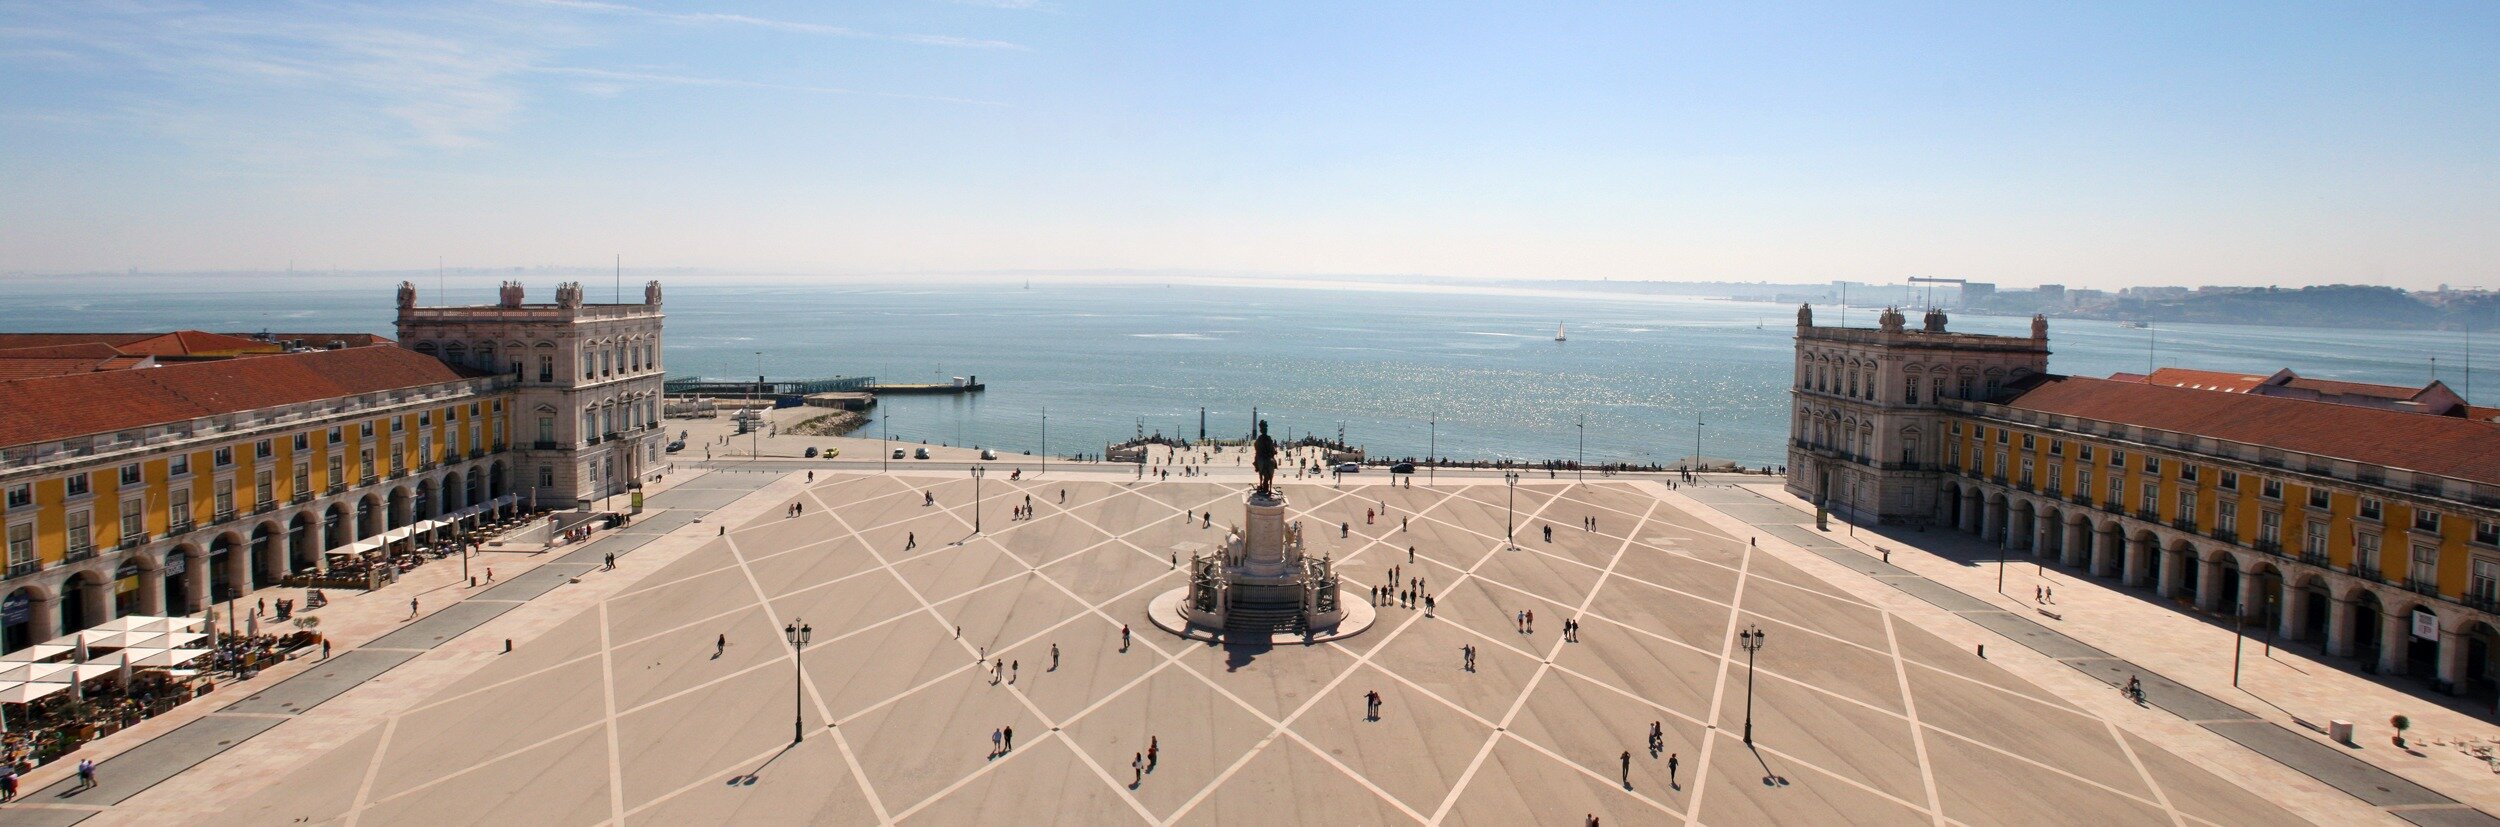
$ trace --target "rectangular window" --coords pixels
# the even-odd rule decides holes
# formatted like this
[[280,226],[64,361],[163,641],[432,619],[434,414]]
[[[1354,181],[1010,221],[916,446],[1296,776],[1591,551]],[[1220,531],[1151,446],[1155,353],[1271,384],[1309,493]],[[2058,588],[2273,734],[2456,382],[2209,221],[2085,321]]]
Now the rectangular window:
[[261,469],[256,472],[255,483],[255,499],[256,507],[266,507],[274,503],[274,491],[273,472],[268,469]]
[[2025,486],[2033,485],[2034,478],[2034,461],[2027,456],[2022,462],[2021,467],[2020,483]]
[[327,474],[328,485],[339,486],[345,484],[345,477],[343,465],[343,456],[335,454],[328,457]]
[[8,564],[12,572],[37,566],[37,560],[34,542],[34,525],[30,522],[20,522],[8,526]]
[[2077,448],[2077,457],[2078,461],[2087,463],[2094,460],[2094,447],[2089,444],[2080,444]]
[[2261,481],[2261,497],[2272,500],[2280,500],[2283,494],[2281,480],[2268,478]]
[[292,449],[296,452],[303,452],[309,449],[309,434],[305,433],[298,433],[293,435],[292,440]]
[[91,491],[91,477],[87,474],[82,473],[69,476],[65,482],[68,496],[74,497],[88,495]]
[[430,461],[434,458],[431,434],[420,434],[418,445],[418,457],[420,462]]
[[374,453],[373,449],[365,448],[360,453],[360,472],[362,477],[369,478],[377,476]]
[[146,536],[144,502],[139,498],[125,499],[121,504],[120,519],[121,524],[120,535],[124,543]]
[[2353,563],[2354,570],[2374,571],[2383,571],[2380,557],[2381,537],[2374,533],[2361,533],[2356,535],[2355,552]]
[[2315,557],[2323,557],[2327,552],[2327,523],[2315,520],[2306,522],[2303,544],[2303,553]]
[[2475,526],[2474,537],[2474,542],[2486,545],[2500,545],[2500,523],[2485,521],[2478,521]]
[[223,468],[233,465],[233,451],[231,446],[216,448],[213,453],[213,467]]
[[373,422],[370,421],[360,422],[360,436],[367,438],[374,436],[375,430]]
[[417,424],[421,427],[429,427],[431,423],[431,417],[430,412],[420,412]]
[[297,496],[307,495],[312,489],[309,476],[309,463],[299,462],[295,465],[292,483],[292,491]]
[[2063,455],[2065,446],[2063,440],[2059,439],[2052,439],[2050,445],[2049,452],[2053,455]]
[[2216,528],[2222,530],[2236,533],[2238,527],[2236,502],[2228,498],[2222,498],[2217,500],[2217,513]]
[[267,439],[257,440],[254,446],[254,456],[257,458],[268,458],[274,455],[274,448],[272,440]]
[[2198,480],[2198,467],[2193,464],[2183,463],[2180,468],[2179,477],[2183,482],[2194,482]]
[[234,481],[221,479],[215,483],[214,504],[216,519],[223,521],[232,517],[235,509]]
[[2143,472],[2150,475],[2159,475],[2161,472],[2161,461],[2159,457],[2147,455],[2143,460]]
[[1962,435],[1963,431],[1963,427],[1961,421],[1955,421],[1950,424],[1950,434],[1956,436]]
[[2007,454],[2000,452],[1995,456],[1994,471],[1994,475],[2001,480],[2007,474]]
[[389,419],[390,427],[390,431],[394,433],[404,432],[406,423],[404,417],[394,416]]
[[2428,584],[2435,583],[2438,546],[2426,543],[2413,543],[2408,578],[2413,584]]
[[2237,472],[2225,471],[2221,473],[2218,485],[2222,490],[2239,490],[2239,476]]
[[141,466],[135,463],[122,465],[119,470],[119,483],[125,486],[139,484],[141,480]]
[[2358,516],[2365,520],[2378,521],[2383,519],[2383,510],[2381,501],[2373,498],[2364,497],[2359,500],[2358,507]]
[[33,501],[31,484],[19,484],[7,488],[6,505],[11,508],[30,507]]
[[2150,482],[2142,483],[2139,502],[2141,510],[2149,514],[2157,512],[2159,484]]
[[328,431],[328,443],[333,445],[343,443],[343,426],[333,426]]
[[1905,380],[1905,404],[1918,404],[1919,386],[1917,378],[1913,377]]
[[2075,490],[2079,495],[2088,496],[2093,492],[2093,479],[2092,472],[2089,466],[2079,466],[2076,472],[2076,481]]
[[2022,440],[2022,445],[2024,450],[2028,451],[2036,449],[2036,439],[2034,435],[2030,434],[2024,434]]
[[93,551],[91,524],[91,515],[88,511],[80,510],[68,514],[67,541],[68,554],[74,557],[87,555]]
[[2500,599],[2500,561],[2478,558],[2473,561],[2467,596],[2488,605]]
[[1997,444],[2002,445],[2008,444],[2010,439],[2010,431],[2000,426],[1995,433]]
[[2045,484],[2047,491],[2053,496],[2059,494],[2063,488],[2064,471],[2062,463],[2052,463],[2048,466],[2047,477]]
[[2434,534],[2438,533],[2440,529],[2440,515],[2435,511],[2426,509],[2416,508],[2413,514],[2412,527],[2417,531],[2430,532]]
[[168,513],[169,532],[188,531],[192,524],[192,504],[188,490],[176,491],[175,497],[169,502]]
[[2126,453],[2122,450],[2111,450],[2109,458],[2109,466],[2116,468],[2123,468],[2126,464]]
[[2317,509],[2328,509],[2331,505],[2331,492],[2323,488],[2313,487],[2308,490],[2307,499],[2309,507]]
[[190,474],[190,456],[186,454],[176,454],[169,459],[169,473],[175,477]]
[[554,474],[552,466],[542,465],[539,469],[539,485],[542,487],[550,487],[554,485]]
[[2124,506],[2124,481],[2122,475],[2114,473],[2108,480],[2104,507],[2114,511],[2122,510]]
[[2198,514],[2198,498],[2195,489],[2183,489],[2178,492],[2178,510],[2174,517],[2193,522]]
[[2280,540],[2281,514],[2277,512],[2271,511],[2261,512],[2259,536],[2261,542],[2272,544],[2279,544]]

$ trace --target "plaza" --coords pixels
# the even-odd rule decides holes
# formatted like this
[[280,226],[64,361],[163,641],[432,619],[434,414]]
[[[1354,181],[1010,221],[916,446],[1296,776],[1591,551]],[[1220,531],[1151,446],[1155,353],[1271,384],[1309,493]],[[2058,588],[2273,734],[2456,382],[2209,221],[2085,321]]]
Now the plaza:
[[[2001,645],[1982,659],[1958,617],[1838,579],[1856,576],[1659,482],[1444,477],[1436,486],[1281,484],[1314,554],[1337,560],[1349,589],[1420,578],[1437,611],[1380,604],[1377,628],[1336,642],[1211,645],[1161,633],[1145,620],[1147,601],[1181,582],[1172,560],[1221,541],[1227,525],[1183,517],[1238,509],[1241,481],[1142,482],[1074,467],[1040,478],[982,480],[982,533],[972,533],[974,481],[961,473],[714,470],[671,484],[698,494],[606,576],[587,559],[528,603],[365,684],[280,711],[292,717],[159,785],[123,793],[84,824],[138,823],[181,812],[226,823],[1221,823],[1340,820],[1367,823],[1576,824],[1590,814],[1617,823],[2377,823],[2389,813],[2069,673],[2063,681]],[[77,799],[36,795],[0,820],[70,812]],[[799,677],[784,628],[804,623],[812,631]],[[1751,677],[1737,635],[1762,630]],[[1151,741],[1159,748],[1151,774],[1130,766]],[[990,736],[1010,726],[1021,736],[1003,753]],[[1579,621],[1579,643],[1562,641],[1563,620]],[[1383,711],[1367,721],[1365,697],[1376,691]],[[1034,518],[1008,518],[1030,496]]]

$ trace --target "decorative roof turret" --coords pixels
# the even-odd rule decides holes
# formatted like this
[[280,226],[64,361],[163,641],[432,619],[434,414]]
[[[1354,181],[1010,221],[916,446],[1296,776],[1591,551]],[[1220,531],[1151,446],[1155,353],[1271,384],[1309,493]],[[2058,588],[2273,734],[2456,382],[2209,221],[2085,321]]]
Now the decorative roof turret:
[[1923,321],[1923,331],[1931,333],[1941,333],[1946,332],[1947,316],[1941,309],[1931,308],[1925,314]]
[[2045,341],[2047,337],[2048,323],[2043,314],[2035,314],[2031,322],[2031,338],[2036,341]]
[[1797,326],[1801,328],[1808,328],[1813,326],[1813,317],[1810,304],[1801,304],[1798,310],[1797,317]]
[[1879,325],[1882,331],[1890,333],[1899,333],[1904,331],[1906,321],[1904,315],[1895,307],[1888,306],[1879,316]]

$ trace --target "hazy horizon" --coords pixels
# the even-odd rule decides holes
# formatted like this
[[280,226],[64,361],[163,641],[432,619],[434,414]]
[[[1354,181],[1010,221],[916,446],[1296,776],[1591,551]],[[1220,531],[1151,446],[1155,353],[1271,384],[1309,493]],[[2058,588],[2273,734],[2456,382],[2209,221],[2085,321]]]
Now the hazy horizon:
[[832,7],[792,0],[468,0],[430,4],[295,2],[225,6],[142,0],[68,4],[0,1],[0,273],[407,271],[498,262],[628,263],[748,274],[1171,272],[1270,278],[1586,279],[1814,283],[1944,276],[2009,285],[2500,285],[2500,4],[2018,6],[1934,3],[1699,7],[1320,3],[1103,5],[1065,0],[882,0]]

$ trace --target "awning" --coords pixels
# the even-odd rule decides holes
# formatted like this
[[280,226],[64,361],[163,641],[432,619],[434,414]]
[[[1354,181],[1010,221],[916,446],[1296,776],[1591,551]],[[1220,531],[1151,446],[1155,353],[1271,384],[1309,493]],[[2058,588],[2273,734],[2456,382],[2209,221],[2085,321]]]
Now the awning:
[[76,664],[64,663],[15,663],[0,667],[0,682],[55,681],[67,681],[75,669]]
[[19,662],[40,662],[67,655],[73,651],[73,647],[65,644],[39,643],[0,655],[0,663]]
[[9,703],[24,704],[68,690],[71,684],[63,682],[9,682],[0,684],[0,703]]

